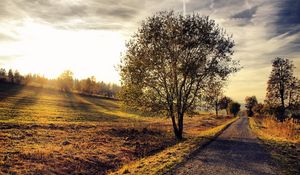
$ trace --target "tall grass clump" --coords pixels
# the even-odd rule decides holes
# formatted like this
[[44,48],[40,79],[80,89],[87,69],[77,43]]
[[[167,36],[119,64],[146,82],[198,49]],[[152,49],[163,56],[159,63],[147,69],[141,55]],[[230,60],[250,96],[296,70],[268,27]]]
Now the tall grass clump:
[[256,120],[259,120],[263,131],[264,132],[270,136],[277,138],[283,139],[285,140],[296,141],[300,139],[300,124],[299,120],[292,118],[287,118],[281,122],[279,120],[272,116],[265,116],[263,117],[256,117]]

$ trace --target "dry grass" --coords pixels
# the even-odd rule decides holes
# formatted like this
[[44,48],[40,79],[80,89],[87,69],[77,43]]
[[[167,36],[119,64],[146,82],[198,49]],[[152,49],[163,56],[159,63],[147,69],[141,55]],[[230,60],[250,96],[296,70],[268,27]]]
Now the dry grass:
[[229,120],[222,125],[200,132],[199,132],[193,136],[188,137],[186,140],[169,147],[149,157],[146,157],[137,161],[124,166],[116,172],[109,173],[112,175],[126,174],[139,175],[151,175],[166,174],[171,173],[171,170],[188,158],[190,155],[202,146],[209,142],[211,139],[217,135],[230,124],[236,120],[236,118]]
[[278,140],[294,142],[299,142],[300,140],[300,124],[298,120],[291,118],[286,119],[282,122],[278,121],[275,117],[267,116],[269,117],[257,117],[253,119],[259,124],[260,128],[260,133],[264,135],[266,137],[270,137],[270,139],[274,139]]
[[90,126],[70,125],[66,124],[62,125],[28,125],[30,124],[14,125],[2,123],[0,125],[2,138],[0,141],[1,147],[0,160],[4,161],[0,164],[1,171],[5,173],[11,172],[15,172],[19,174],[29,173],[36,174],[74,174],[78,173],[87,174],[104,174],[107,170],[114,169],[125,163],[129,162],[148,155],[175,143],[172,135],[163,131],[153,129],[149,130],[145,128],[124,128],[121,126]]
[[277,164],[279,165],[281,169],[283,174],[288,174],[292,175],[296,174],[300,174],[300,164],[299,166],[300,158],[300,124],[298,120],[292,119],[286,119],[285,121],[281,122],[272,117],[268,117],[264,116],[265,117],[258,117],[250,118],[250,125],[253,130],[263,142],[266,149],[271,152],[272,156]]
[[[164,118],[150,118],[128,113],[121,110],[119,101],[85,96],[73,94],[66,94],[55,91],[31,87],[22,87],[16,86],[6,87],[0,86],[0,174],[104,174],[110,171],[115,170],[124,165],[142,158],[153,155],[158,152],[176,144],[173,137],[172,128],[170,119]],[[221,117],[217,118],[209,115],[202,115],[189,118],[185,118],[185,130],[184,137],[191,138],[223,124],[231,118]]]

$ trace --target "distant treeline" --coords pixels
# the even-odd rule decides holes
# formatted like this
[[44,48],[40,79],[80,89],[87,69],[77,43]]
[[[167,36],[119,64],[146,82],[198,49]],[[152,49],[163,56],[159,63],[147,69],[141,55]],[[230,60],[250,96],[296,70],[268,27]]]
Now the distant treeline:
[[37,74],[33,74],[21,75],[19,71],[10,69],[7,72],[5,68],[0,68],[0,82],[4,83],[8,83],[22,85],[36,86],[40,87],[60,90],[66,92],[75,92],[90,95],[99,95],[107,97],[116,97],[119,92],[121,88],[119,85],[111,83],[106,83],[102,81],[100,82],[96,80],[95,76],[92,76],[85,79],[78,79],[74,78],[73,72],[68,70],[63,72],[58,78],[54,79],[49,79],[43,76]]

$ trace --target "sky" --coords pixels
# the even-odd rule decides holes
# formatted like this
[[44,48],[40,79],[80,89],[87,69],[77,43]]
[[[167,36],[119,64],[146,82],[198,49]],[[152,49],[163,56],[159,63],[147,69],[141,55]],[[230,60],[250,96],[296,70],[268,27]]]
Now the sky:
[[209,17],[217,22],[228,34],[232,34],[236,44],[235,48],[234,59],[239,60],[243,69],[230,77],[225,90],[225,94],[242,103],[246,96],[256,95],[260,103],[264,99],[268,79],[271,69],[271,61],[276,57],[282,57],[292,59],[296,67],[295,74],[299,79],[300,72],[300,0],[294,0],[185,0],[185,5],[182,0],[0,0],[0,67],[17,69],[22,73],[38,73],[54,79],[64,70],[68,69],[73,71],[75,76],[79,78],[84,78],[95,75],[98,81],[102,81],[118,83],[120,78],[116,69],[122,55],[126,50],[125,44],[138,29],[143,19],[161,10],[174,10],[175,12],[188,14],[195,13]]

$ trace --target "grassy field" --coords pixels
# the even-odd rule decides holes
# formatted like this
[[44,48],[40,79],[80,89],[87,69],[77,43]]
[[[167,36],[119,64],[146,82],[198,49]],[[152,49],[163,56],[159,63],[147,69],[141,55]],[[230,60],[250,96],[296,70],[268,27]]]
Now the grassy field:
[[[117,170],[126,164],[131,163],[140,159],[154,155],[166,148],[171,148],[181,143],[174,141],[170,119],[164,118],[156,118],[144,117],[123,111],[118,100],[62,93],[57,91],[31,87],[14,86],[6,84],[0,84],[0,174],[103,174]],[[217,118],[207,114],[185,118],[185,131],[184,136],[189,139],[198,137],[202,134],[208,132],[230,120],[228,117],[219,117]]]
[[297,121],[292,119],[288,119],[283,122],[280,122],[273,118],[269,117],[254,117],[250,119],[250,125],[252,129],[258,136],[267,150],[272,154],[272,156],[282,171],[283,174],[291,175],[300,174],[300,123]]

